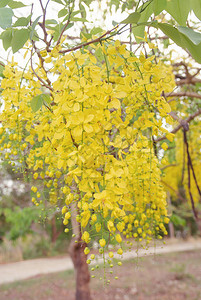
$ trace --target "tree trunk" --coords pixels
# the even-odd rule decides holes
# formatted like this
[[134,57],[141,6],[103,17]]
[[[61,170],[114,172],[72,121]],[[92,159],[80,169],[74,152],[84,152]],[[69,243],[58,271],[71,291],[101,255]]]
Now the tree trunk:
[[[169,229],[169,236],[170,238],[174,238],[175,236],[174,224],[171,222],[170,221],[168,225]],[[171,200],[170,193],[171,192],[167,191],[167,199],[169,211],[168,210],[169,214],[172,214],[172,207],[171,209],[172,205]]]
[[[74,236],[76,237],[71,240],[71,242],[69,250],[74,266],[76,283],[76,300],[91,300],[90,289],[89,282],[90,284],[90,275],[87,262],[87,255],[85,255],[84,250],[87,244],[83,242],[81,238],[81,230],[80,223],[78,223],[76,219],[77,211],[77,205],[74,201],[71,205],[71,222]],[[75,191],[76,189],[76,184],[74,183],[71,190]],[[74,242],[77,241],[76,243]]]
[[170,222],[168,223],[169,231],[169,235],[171,239],[175,237],[175,235],[174,226],[172,222]]
[[51,220],[51,232],[52,230],[51,238],[51,242],[54,243],[56,242],[57,236],[57,232],[56,223],[55,216],[53,216]]
[[198,234],[200,237],[201,235],[201,218],[200,216],[197,220]]
[[91,300],[89,282],[90,284],[90,276],[88,266],[87,262],[86,264],[87,257],[84,253],[84,250],[86,246],[86,244],[81,241],[80,239],[78,243],[76,243],[72,240],[70,247],[70,254],[74,265],[76,282],[76,300]]
[[54,244],[59,236],[62,232],[62,230],[58,231],[60,230],[57,230],[56,221],[56,215],[54,215],[51,220],[51,242]]

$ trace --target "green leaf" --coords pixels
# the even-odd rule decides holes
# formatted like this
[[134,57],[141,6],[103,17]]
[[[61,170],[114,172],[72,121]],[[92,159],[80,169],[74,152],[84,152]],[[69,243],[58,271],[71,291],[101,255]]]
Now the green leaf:
[[62,1],[60,0],[51,0],[58,3],[64,5]]
[[45,24],[49,25],[50,24],[58,24],[56,20],[54,19],[49,19],[45,21]]
[[45,103],[50,104],[51,103],[51,99],[49,94],[41,94],[41,96],[43,100],[43,102],[47,102]]
[[199,63],[201,64],[201,43],[197,45],[196,45],[190,41],[187,37],[183,35],[184,41],[184,47],[182,47],[186,50],[187,48],[188,50],[191,54],[194,59]]
[[30,104],[33,111],[33,112],[37,112],[42,106],[44,102],[48,103],[49,105],[50,101],[50,95],[48,94],[41,94],[39,95],[38,95],[32,98],[31,102]]
[[0,26],[2,29],[6,29],[6,28],[11,26],[12,22],[12,18],[14,14],[13,13],[12,9],[8,8],[0,8]]
[[29,24],[31,16],[27,17],[26,19],[26,17],[22,17],[17,20],[14,24],[13,27],[23,26],[27,26]]
[[89,6],[93,0],[84,0],[81,2],[84,2],[89,8]]
[[120,23],[113,20],[112,23],[112,24],[114,27],[118,24]]
[[176,28],[169,24],[162,23],[158,23],[157,26],[162,31],[178,45],[181,47],[183,47],[182,35],[180,33]]
[[189,13],[191,9],[191,5],[190,3],[192,0],[191,1],[187,0],[170,0],[172,1],[167,1],[166,11],[177,21],[179,25],[185,26],[186,25],[186,21]]
[[185,219],[184,219],[179,216],[175,214],[172,214],[171,218],[170,216],[171,223],[172,221],[174,225],[179,226],[184,226],[182,227],[186,226],[186,222]]
[[[153,3],[151,3],[151,5],[150,3],[142,13],[141,11],[140,23],[142,23],[147,22],[147,21],[153,13]],[[133,27],[133,32],[137,42],[138,42],[142,41],[136,37],[139,37],[144,38],[145,24],[137,24],[140,26],[138,26],[134,28]],[[140,10],[142,7],[139,8],[139,9]]]
[[[52,27],[48,26],[49,29],[54,30],[54,41],[58,41],[57,40],[61,33],[65,25],[64,25],[61,23],[60,23],[54,27]],[[72,27],[74,24],[75,23],[69,23],[67,27],[66,26],[65,31]]]
[[64,8],[62,9],[58,12],[58,18],[60,18],[66,16],[68,12],[67,9]]
[[85,18],[86,18],[86,12],[85,8],[81,2],[79,5],[79,6],[81,13],[82,17]]
[[37,112],[42,106],[43,102],[43,97],[41,96],[43,94],[33,97],[30,104],[33,111],[33,112]]
[[39,16],[39,18],[38,16],[34,22],[33,21],[32,28],[30,34],[30,38],[32,41],[35,32],[35,28],[38,23],[39,20],[41,16]]
[[133,12],[135,13],[131,13],[127,18],[120,22],[123,24],[137,24],[141,16],[141,13],[137,12]]
[[8,5],[8,3],[12,0],[1,0],[0,3],[0,7],[6,7],[4,6]]
[[15,30],[13,36],[12,42],[11,44],[13,53],[15,53],[23,47],[26,42],[29,38],[29,30],[27,29],[22,29],[18,30]]
[[89,32],[93,35],[96,35],[102,33],[103,31],[104,30],[100,27],[93,27],[91,31]]
[[162,11],[166,9],[166,1],[168,0],[154,0],[153,5],[153,9],[154,13],[156,16],[162,12]]
[[2,32],[2,35],[1,33],[0,37],[2,40],[4,49],[6,50],[11,46],[12,38],[12,30],[13,32],[12,28],[10,28]]
[[23,2],[17,1],[12,1],[10,2],[9,2],[8,6],[13,9],[24,7],[27,6],[22,3]]
[[4,77],[3,72],[5,68],[4,66],[0,64],[0,77]]
[[160,29],[170,38],[179,46],[183,48],[184,50],[188,50],[194,59],[199,63],[201,63],[201,43],[200,43],[197,45],[194,44],[187,36],[182,33],[177,29],[171,25],[169,24],[162,23],[158,23],[157,26],[154,25],[154,27],[157,27]]
[[74,10],[71,14],[71,17],[73,17],[79,13],[81,13],[81,11],[79,10],[75,11]]
[[95,53],[96,58],[100,61],[103,61],[104,59],[104,57],[103,52],[101,48],[97,48],[96,52]]
[[35,29],[36,25],[37,25],[39,20],[41,16],[40,16],[38,17],[37,17],[35,21],[34,21],[32,25],[32,29]]
[[190,39],[193,43],[193,44],[198,45],[201,41],[201,34],[188,27],[178,26],[178,28],[179,32],[180,32]]
[[201,1],[199,0],[191,0],[190,3],[191,1],[191,6],[197,18],[201,20]]
[[32,38],[33,41],[39,41],[39,38],[36,31],[35,30]]
[[72,16],[71,21],[77,22],[81,21],[82,22],[88,22],[85,18],[73,17]]

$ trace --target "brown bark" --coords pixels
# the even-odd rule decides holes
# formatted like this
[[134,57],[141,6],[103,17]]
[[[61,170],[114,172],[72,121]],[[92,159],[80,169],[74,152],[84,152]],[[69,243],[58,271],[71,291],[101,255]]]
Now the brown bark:
[[[76,300],[91,300],[90,289],[89,282],[90,284],[90,275],[87,262],[87,255],[85,255],[84,250],[87,244],[83,242],[81,238],[81,230],[80,223],[77,222],[76,218],[78,207],[77,209],[77,204],[78,203],[74,202],[71,205],[71,221],[73,232],[75,236],[71,241],[69,252],[72,259],[74,265],[76,284]],[[75,181],[72,186],[72,191],[76,191],[76,186]]]
[[175,237],[175,235],[174,226],[172,222],[170,222],[168,223],[169,231],[169,235],[171,239]]
[[197,220],[198,234],[200,237],[201,235],[201,218],[198,218]]
[[54,215],[51,220],[51,242],[54,243],[55,243],[57,239],[61,233],[63,231],[57,231],[56,222],[56,216]]
[[[175,237],[175,233],[174,226],[172,222],[169,222],[168,226],[169,228],[169,234],[170,238],[174,238]],[[169,207],[168,212],[170,214],[172,214],[172,205],[171,200],[170,193],[171,192],[167,191],[167,195],[168,209]]]
[[86,264],[87,257],[84,253],[84,249],[86,246],[86,244],[80,240],[77,244],[73,241],[72,240],[70,247],[70,255],[72,259],[74,265],[76,281],[76,300],[91,300],[89,282],[90,284],[90,276],[88,266],[87,262]]

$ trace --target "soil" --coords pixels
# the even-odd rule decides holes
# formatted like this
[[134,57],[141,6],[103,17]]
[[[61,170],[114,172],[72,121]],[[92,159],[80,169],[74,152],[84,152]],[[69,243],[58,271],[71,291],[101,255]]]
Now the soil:
[[[99,269],[92,272],[96,277],[91,280],[91,291],[93,300],[201,300],[201,250],[165,254],[134,259],[128,261],[124,261],[122,266],[118,266],[117,262],[113,269],[113,275],[108,272],[112,269],[106,266],[105,270],[106,282],[110,279],[110,284],[104,284],[104,280],[99,278],[104,276],[104,269],[101,265]],[[74,274],[71,270],[63,272],[39,276],[25,280],[0,286],[0,300],[75,300],[74,295],[75,289]],[[115,280],[115,275],[120,278]]]

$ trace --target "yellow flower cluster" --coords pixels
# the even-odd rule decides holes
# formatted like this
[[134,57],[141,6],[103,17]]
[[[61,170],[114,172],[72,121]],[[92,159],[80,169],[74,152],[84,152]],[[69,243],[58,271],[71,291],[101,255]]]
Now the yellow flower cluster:
[[[51,64],[52,91],[50,103],[43,103],[38,111],[33,112],[31,106],[33,97],[42,93],[40,84],[31,71],[21,72],[14,63],[6,66],[2,83],[4,106],[0,119],[3,126],[0,133],[1,149],[7,159],[12,162],[16,160],[20,161],[22,167],[33,171],[33,178],[37,180],[41,179],[49,190],[50,200],[55,204],[58,197],[65,199],[65,204],[62,209],[64,217],[64,225],[68,224],[71,217],[71,204],[76,203],[78,214],[76,220],[80,223],[83,241],[89,243],[91,239],[90,232],[95,229],[101,248],[105,248],[107,242],[103,237],[104,226],[121,246],[123,236],[140,240],[162,235],[167,233],[164,222],[168,222],[166,206],[166,196],[160,181],[160,170],[153,149],[152,137],[168,132],[163,126],[163,120],[169,121],[170,106],[161,95],[163,91],[171,92],[174,82],[171,69],[160,62],[155,65],[153,56],[147,59],[142,53],[138,59],[117,41],[115,43],[94,45],[91,50],[83,49],[73,53],[61,55],[54,49],[54,55],[49,55],[45,60],[47,65]],[[36,71],[42,79],[46,80],[46,75],[39,67]],[[120,247],[116,252],[122,256],[123,251]],[[32,192],[37,193],[33,186]],[[89,253],[87,247],[84,252]],[[38,200],[34,197],[36,205]]]
[[[188,172],[188,158],[186,148],[184,144],[183,132],[181,131],[176,135],[175,142],[176,147],[175,148],[175,157],[173,162],[171,162],[170,166],[164,169],[164,177],[165,187],[170,193],[173,199],[177,199],[179,190],[182,186],[186,192],[183,198],[187,198],[191,207],[188,183],[189,185]],[[198,186],[201,181],[201,167],[200,169],[201,153],[200,151],[201,147],[201,142],[200,135],[201,137],[201,132],[199,124],[200,122],[198,118],[195,124],[190,124],[190,130],[187,134],[188,141],[189,147],[189,152],[191,157],[193,168]],[[198,189],[195,182],[193,174],[191,169],[190,174],[190,190],[192,194],[195,203],[195,207],[199,203],[200,197]],[[179,196],[182,196],[181,192]],[[171,175],[174,174],[174,176]]]

